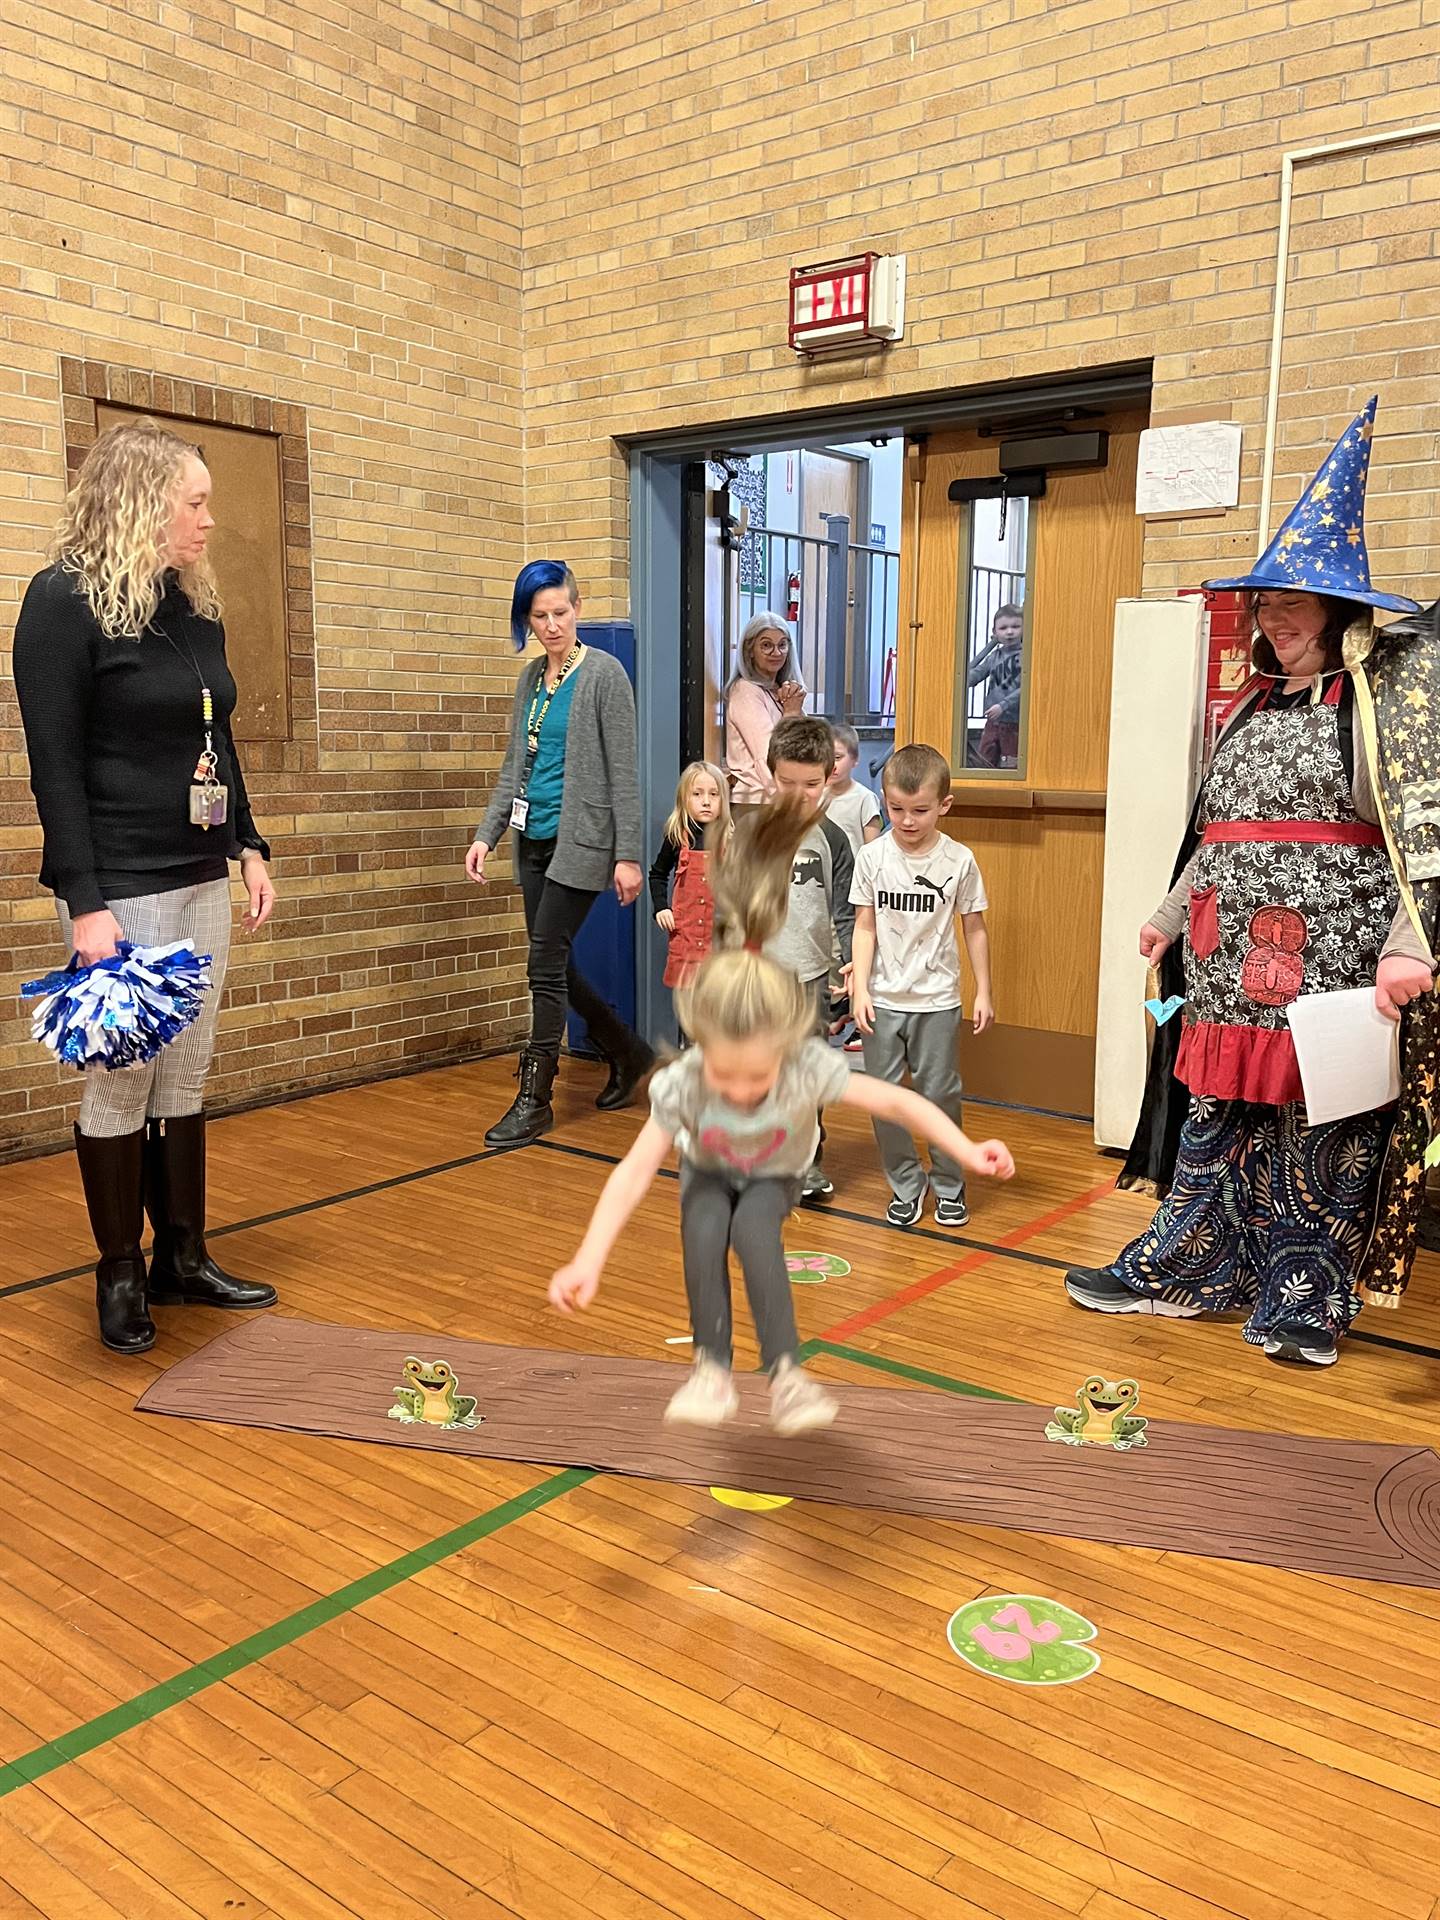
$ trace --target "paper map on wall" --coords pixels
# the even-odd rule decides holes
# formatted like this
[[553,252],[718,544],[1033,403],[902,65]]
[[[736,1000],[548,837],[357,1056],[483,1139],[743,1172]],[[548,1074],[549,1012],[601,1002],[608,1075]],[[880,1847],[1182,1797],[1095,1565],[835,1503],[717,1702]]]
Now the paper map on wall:
[[1238,504],[1242,427],[1217,421],[1146,429],[1141,433],[1136,488],[1136,512],[1140,515],[1227,509]]

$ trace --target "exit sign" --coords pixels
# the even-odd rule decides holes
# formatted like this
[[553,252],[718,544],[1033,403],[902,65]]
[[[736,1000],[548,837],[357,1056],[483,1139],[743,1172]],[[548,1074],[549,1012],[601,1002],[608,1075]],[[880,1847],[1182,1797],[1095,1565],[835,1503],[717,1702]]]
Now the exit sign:
[[882,344],[897,340],[903,331],[904,257],[868,253],[791,269],[789,285],[789,345],[798,352],[807,354],[872,342]]

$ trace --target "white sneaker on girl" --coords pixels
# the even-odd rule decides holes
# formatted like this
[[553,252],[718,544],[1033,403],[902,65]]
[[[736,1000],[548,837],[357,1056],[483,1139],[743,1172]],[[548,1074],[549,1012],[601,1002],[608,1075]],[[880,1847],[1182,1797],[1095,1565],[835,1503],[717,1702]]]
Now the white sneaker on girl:
[[664,1415],[665,1423],[680,1423],[715,1428],[732,1418],[738,1410],[739,1399],[730,1370],[705,1355],[695,1360],[689,1377],[671,1398]]
[[792,1360],[786,1358],[777,1364],[770,1385],[771,1425],[777,1434],[790,1437],[829,1426],[838,1415],[838,1404],[831,1394]]

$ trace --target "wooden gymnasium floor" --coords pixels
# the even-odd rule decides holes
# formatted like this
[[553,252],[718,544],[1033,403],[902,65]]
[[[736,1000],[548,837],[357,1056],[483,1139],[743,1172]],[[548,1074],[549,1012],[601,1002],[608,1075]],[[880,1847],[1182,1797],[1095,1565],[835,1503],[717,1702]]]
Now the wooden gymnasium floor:
[[[126,1363],[93,1338],[85,1229],[72,1163],[64,1157],[0,1169],[0,1915],[229,1920],[639,1920],[643,1916],[958,1920],[1440,1918],[1439,1594],[797,1503],[774,1513],[735,1512],[700,1490],[138,1417],[131,1407],[154,1372],[220,1330],[226,1316],[165,1312],[155,1353]],[[593,1111],[594,1069],[566,1070],[556,1132],[541,1146],[490,1158],[480,1134],[510,1094],[509,1062],[492,1061],[251,1113],[216,1124],[212,1213],[235,1268],[276,1282],[288,1314],[444,1334],[684,1361],[674,1182],[656,1183],[589,1318],[565,1323],[547,1312],[542,1289],[637,1118]],[[1007,1134],[1022,1170],[1009,1188],[979,1190],[966,1234],[889,1231],[868,1134],[833,1115],[834,1211],[797,1217],[790,1245],[842,1253],[854,1272],[796,1292],[802,1335],[828,1339],[822,1374],[916,1390],[915,1369],[1054,1403],[1091,1369],[1138,1374],[1149,1413],[1297,1432],[1440,1441],[1440,1312],[1428,1257],[1405,1312],[1363,1322],[1384,1344],[1353,1343],[1332,1372],[1283,1372],[1241,1345],[1236,1327],[1082,1317],[1061,1295],[1059,1265],[1104,1256],[1146,1217],[1075,1122],[972,1108],[970,1124]],[[1077,1686],[1029,1690],[975,1674],[947,1649],[946,1618],[968,1598],[1005,1591],[1054,1596],[1098,1623],[1102,1669]]]

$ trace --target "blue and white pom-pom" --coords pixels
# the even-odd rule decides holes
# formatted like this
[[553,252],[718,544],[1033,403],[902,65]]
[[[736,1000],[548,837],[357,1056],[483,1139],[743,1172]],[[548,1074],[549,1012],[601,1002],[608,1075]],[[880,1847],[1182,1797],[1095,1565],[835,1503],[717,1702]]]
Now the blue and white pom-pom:
[[60,1061],[80,1069],[98,1065],[111,1070],[147,1063],[197,1018],[211,984],[211,955],[197,955],[190,939],[146,949],[121,941],[114,956],[84,967],[74,955],[66,967],[21,987],[22,998],[41,997],[31,1019],[34,1038],[53,1052]]

